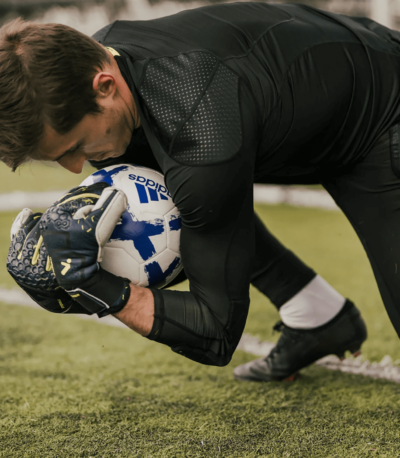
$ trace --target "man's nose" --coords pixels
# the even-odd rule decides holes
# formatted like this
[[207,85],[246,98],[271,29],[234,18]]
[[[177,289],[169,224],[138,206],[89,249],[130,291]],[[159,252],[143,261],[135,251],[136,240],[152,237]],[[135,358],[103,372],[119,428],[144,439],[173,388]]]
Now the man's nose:
[[85,160],[85,156],[81,155],[77,157],[74,155],[70,156],[72,157],[66,157],[62,158],[58,161],[61,166],[66,169],[73,173],[77,174],[81,174],[82,170]]

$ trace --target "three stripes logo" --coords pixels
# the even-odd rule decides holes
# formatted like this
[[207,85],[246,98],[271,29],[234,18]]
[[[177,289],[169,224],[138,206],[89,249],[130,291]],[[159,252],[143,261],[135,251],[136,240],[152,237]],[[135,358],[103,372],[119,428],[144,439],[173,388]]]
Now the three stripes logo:
[[154,181],[141,176],[130,174],[128,179],[135,181],[135,185],[138,193],[139,199],[141,204],[148,203],[151,201],[169,200],[171,197],[166,187],[159,184]]

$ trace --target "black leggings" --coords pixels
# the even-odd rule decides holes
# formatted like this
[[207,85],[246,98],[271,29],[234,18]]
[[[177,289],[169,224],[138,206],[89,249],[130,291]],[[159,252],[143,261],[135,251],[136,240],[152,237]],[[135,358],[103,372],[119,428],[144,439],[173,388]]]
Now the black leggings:
[[[296,255],[281,244],[267,229],[259,218],[255,213],[254,217],[255,231],[255,242],[256,250],[251,278],[251,283],[260,291],[271,300],[271,301],[278,309],[308,284],[317,274],[300,260]],[[187,279],[184,269],[168,286],[169,288]]]
[[400,179],[394,172],[399,149],[397,132],[399,126],[395,126],[391,131],[382,136],[363,160],[346,173],[341,174],[324,182],[324,186],[345,214],[355,230],[362,243],[370,261],[382,298],[389,316],[400,337]]
[[[360,239],[369,258],[382,297],[389,316],[400,337],[400,178],[395,175],[392,165],[396,160],[396,153],[400,150],[396,133],[397,126],[381,137],[364,159],[347,171],[327,180],[323,184],[350,221]],[[255,217],[255,229],[256,251],[251,280],[252,284],[269,298],[278,308],[295,295],[315,277],[315,272],[281,244],[266,228],[256,214]],[[169,287],[186,279],[183,271]]]

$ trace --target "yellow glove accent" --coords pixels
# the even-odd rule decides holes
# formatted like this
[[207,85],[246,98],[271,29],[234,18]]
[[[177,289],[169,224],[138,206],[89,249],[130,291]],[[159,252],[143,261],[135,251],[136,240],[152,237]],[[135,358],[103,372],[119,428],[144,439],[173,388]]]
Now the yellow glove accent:
[[68,259],[67,262],[61,262],[61,265],[65,267],[64,268],[61,272],[61,273],[64,277],[71,267],[71,264],[72,260],[70,259]]
[[48,255],[47,260],[47,261],[46,265],[45,270],[48,272],[52,270],[53,270],[53,265],[52,260]]
[[28,238],[27,236],[24,241],[23,246],[22,246],[20,251],[17,257],[17,258],[19,261],[22,257],[22,253],[24,248],[27,241],[27,237]]
[[92,193],[85,193],[87,194],[83,194],[72,197],[65,200],[58,204],[56,205],[59,206],[66,203],[70,201],[76,200],[89,197],[99,199],[100,196],[96,194]]
[[66,308],[65,307],[60,299],[58,299],[59,304],[62,309]]
[[43,236],[41,235],[36,246],[35,245],[35,250],[31,261],[31,265],[36,265],[38,261],[40,252],[41,245],[43,244]]

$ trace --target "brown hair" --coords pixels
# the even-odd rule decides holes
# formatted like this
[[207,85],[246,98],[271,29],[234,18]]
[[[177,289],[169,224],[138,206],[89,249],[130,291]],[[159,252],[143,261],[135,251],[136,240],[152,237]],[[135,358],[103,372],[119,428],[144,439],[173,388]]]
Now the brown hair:
[[60,24],[37,24],[17,19],[0,28],[0,160],[15,169],[30,157],[36,154],[45,122],[60,134],[66,134],[88,114],[100,113],[101,109],[96,100],[96,94],[92,86],[93,78],[97,71],[101,70],[105,62],[110,62],[107,51],[93,39],[67,26]]

